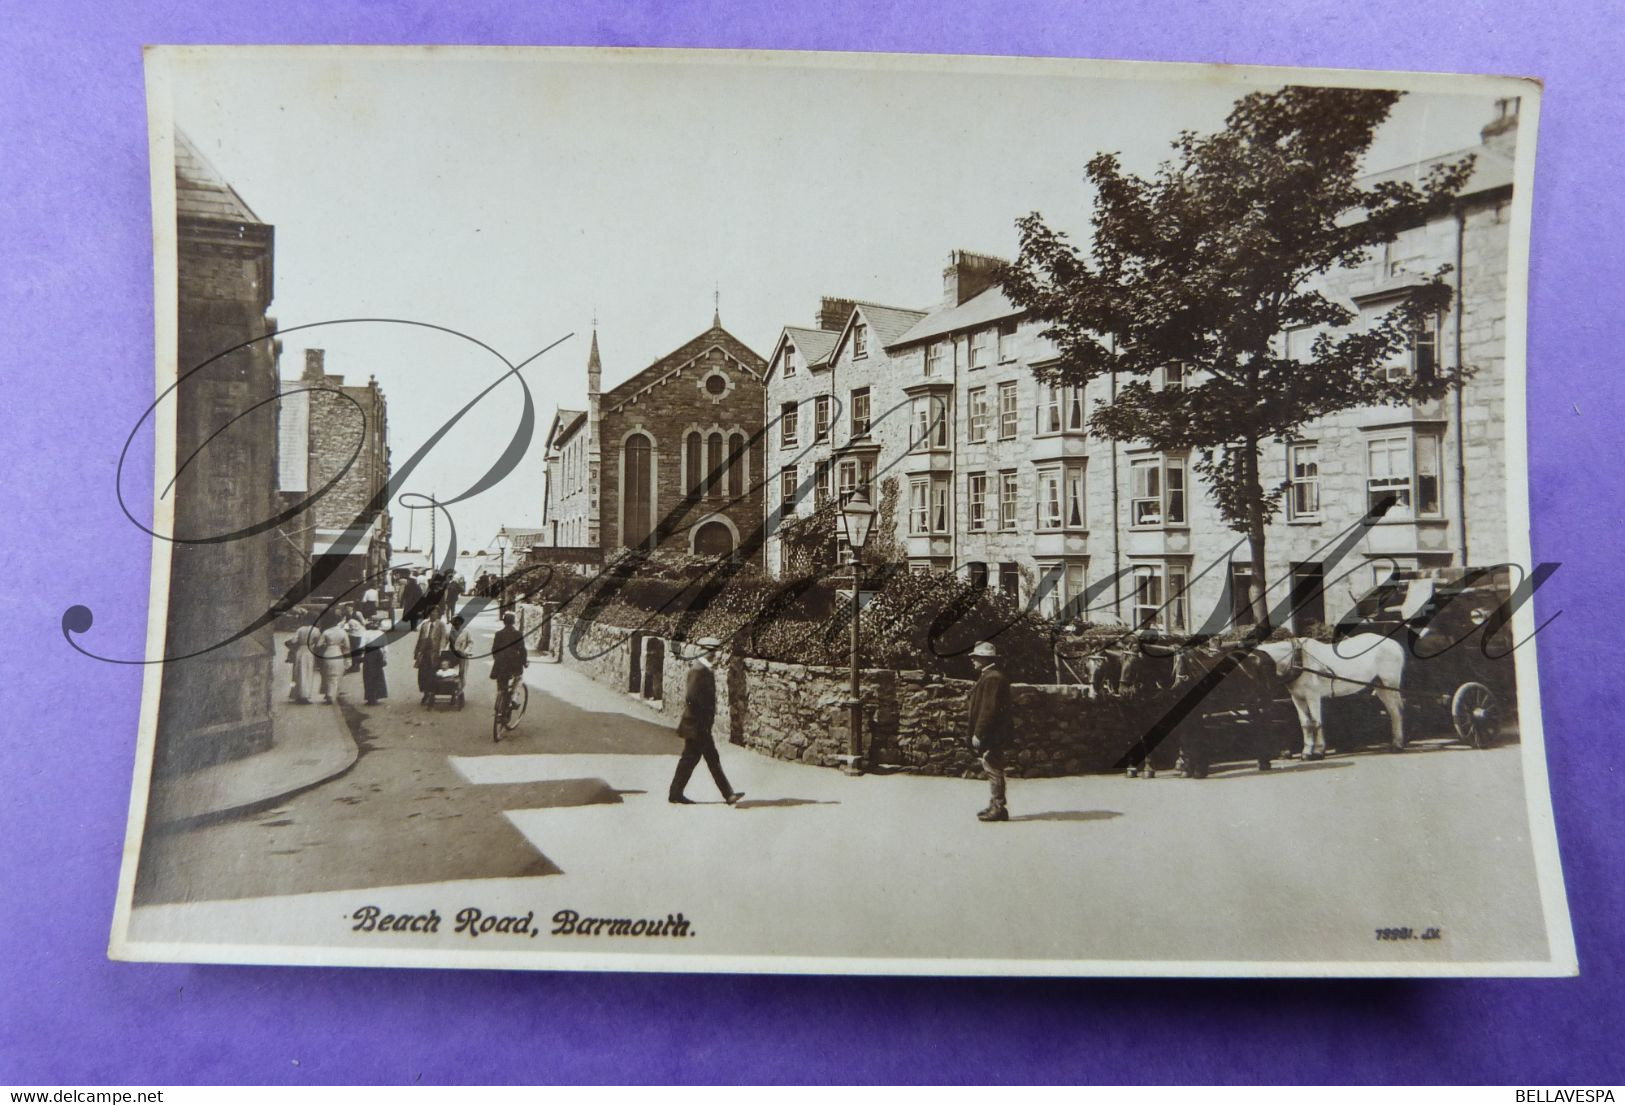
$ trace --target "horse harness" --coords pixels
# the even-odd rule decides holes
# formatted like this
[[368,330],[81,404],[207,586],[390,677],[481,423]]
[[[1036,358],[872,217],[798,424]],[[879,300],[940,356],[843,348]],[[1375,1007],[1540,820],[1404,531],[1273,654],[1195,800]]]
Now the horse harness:
[[1376,681],[1365,681],[1353,679],[1318,669],[1310,668],[1306,662],[1305,638],[1295,636],[1290,638],[1291,646],[1289,668],[1283,677],[1283,684],[1289,686],[1305,673],[1314,674],[1335,683],[1339,682],[1366,688],[1371,691],[1394,689]]

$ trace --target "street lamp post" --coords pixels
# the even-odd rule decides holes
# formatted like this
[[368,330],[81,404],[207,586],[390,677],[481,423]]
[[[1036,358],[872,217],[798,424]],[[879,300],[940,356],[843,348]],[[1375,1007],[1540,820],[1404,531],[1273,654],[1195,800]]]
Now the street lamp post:
[[505,563],[506,551],[511,545],[511,539],[507,533],[505,526],[503,526],[495,539],[495,544],[499,551],[499,566],[498,599],[499,611],[504,608],[506,600],[506,578]]
[[852,558],[853,586],[853,608],[851,618],[851,658],[848,707],[849,717],[850,761],[848,771],[854,774],[862,772],[862,704],[859,679],[859,652],[862,574],[861,569],[861,553],[869,535],[875,516],[875,510],[864,491],[856,490],[844,494],[841,505],[841,516]]

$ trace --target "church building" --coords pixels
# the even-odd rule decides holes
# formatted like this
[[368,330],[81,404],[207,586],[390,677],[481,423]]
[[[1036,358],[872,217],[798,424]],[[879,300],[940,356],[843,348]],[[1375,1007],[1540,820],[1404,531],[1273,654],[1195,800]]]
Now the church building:
[[764,420],[764,360],[721,326],[720,316],[714,316],[711,327],[607,391],[602,391],[602,359],[595,325],[587,366],[586,410],[558,409],[547,436],[543,534],[545,547],[598,550],[600,556],[647,545],[702,555],[734,555],[746,544],[752,559],[760,559],[758,531],[762,524],[765,450],[759,438]]

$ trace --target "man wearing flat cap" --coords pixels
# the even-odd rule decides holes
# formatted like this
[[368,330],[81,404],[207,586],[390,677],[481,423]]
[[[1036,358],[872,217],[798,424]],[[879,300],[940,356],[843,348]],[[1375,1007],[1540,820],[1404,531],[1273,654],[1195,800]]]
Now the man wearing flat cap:
[[721,641],[713,637],[705,637],[694,643],[696,649],[687,675],[683,710],[677,731],[684,741],[684,747],[669,789],[668,799],[671,804],[694,804],[683,794],[697,764],[704,760],[719,791],[729,805],[735,805],[744,795],[733,790],[722,768],[712,732],[716,706],[716,686],[711,657],[721,648]]
[[980,672],[970,696],[968,706],[970,742],[991,782],[991,803],[977,815],[982,822],[1003,822],[1009,819],[1006,798],[1005,752],[1009,736],[1010,691],[1008,679],[998,666],[996,647],[989,641],[977,643],[971,657]]

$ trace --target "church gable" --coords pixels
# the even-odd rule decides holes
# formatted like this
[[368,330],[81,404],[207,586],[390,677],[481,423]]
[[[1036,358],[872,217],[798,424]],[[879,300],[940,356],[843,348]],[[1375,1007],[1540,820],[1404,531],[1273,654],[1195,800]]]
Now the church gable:
[[724,330],[714,328],[647,367],[604,395],[606,410],[613,413],[660,395],[665,389],[677,384],[688,384],[700,389],[711,402],[720,402],[737,393],[740,386],[748,382],[761,386],[766,367],[761,358]]

